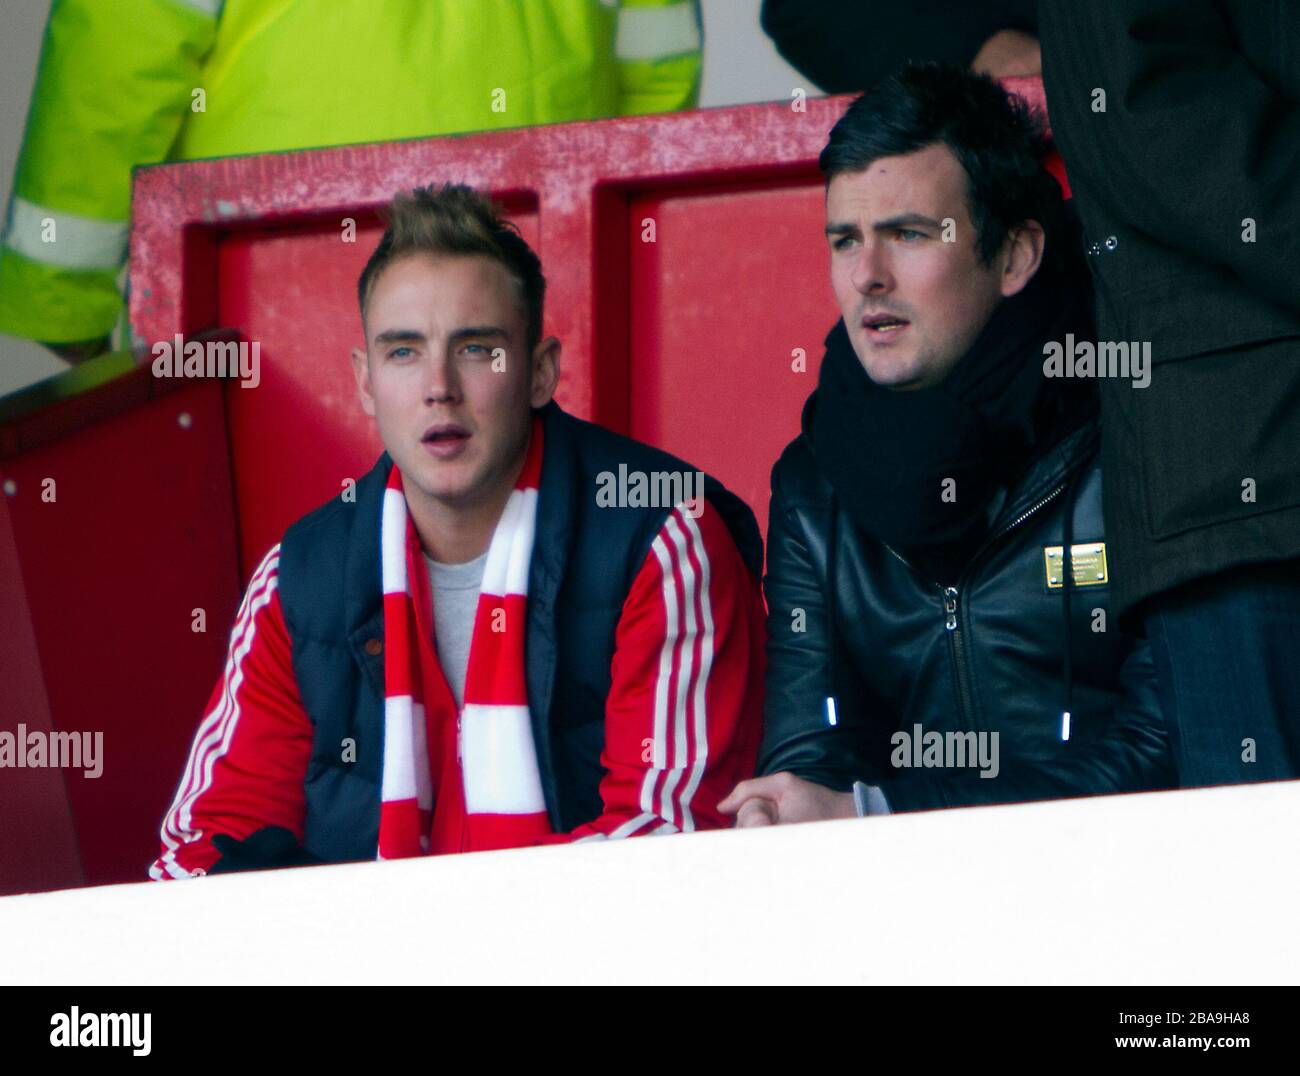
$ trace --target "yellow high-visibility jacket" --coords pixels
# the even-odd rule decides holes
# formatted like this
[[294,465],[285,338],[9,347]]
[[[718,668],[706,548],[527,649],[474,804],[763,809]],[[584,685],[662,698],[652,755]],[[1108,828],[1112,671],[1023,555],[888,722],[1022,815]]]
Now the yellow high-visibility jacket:
[[112,329],[121,305],[115,281],[126,254],[132,166],[165,161],[386,140],[679,109],[697,102],[702,35],[696,0],[53,0],[0,249],[0,331],[53,344],[101,337]]

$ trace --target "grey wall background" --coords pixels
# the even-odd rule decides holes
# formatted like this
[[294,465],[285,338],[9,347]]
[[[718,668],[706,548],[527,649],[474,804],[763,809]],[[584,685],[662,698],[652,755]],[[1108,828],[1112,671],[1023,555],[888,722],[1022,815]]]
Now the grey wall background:
[[[802,86],[811,94],[818,92],[781,59],[759,25],[760,0],[702,0],[705,43],[701,106],[706,107],[789,98],[793,87]],[[44,28],[51,0],[4,0],[0,20],[0,186],[0,206],[7,205],[15,161],[19,151]],[[0,396],[61,371],[66,364],[32,342],[0,334]]]

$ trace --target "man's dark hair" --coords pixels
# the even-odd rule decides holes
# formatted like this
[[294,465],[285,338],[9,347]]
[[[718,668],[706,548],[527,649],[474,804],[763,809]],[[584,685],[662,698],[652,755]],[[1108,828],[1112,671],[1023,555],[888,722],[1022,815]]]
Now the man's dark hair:
[[835,125],[818,161],[828,186],[836,175],[862,171],[879,158],[906,154],[939,143],[947,146],[962,166],[967,176],[967,204],[976,232],[976,248],[983,264],[990,265],[1013,227],[1028,219],[1039,221],[1046,234],[1044,260],[1059,265],[1063,212],[1061,188],[1042,165],[1046,147],[1043,129],[1022,100],[1007,93],[993,79],[951,64],[924,63],[911,65],[884,79],[856,99]]
[[517,282],[526,314],[528,351],[541,339],[545,283],[540,261],[513,223],[504,219],[488,197],[464,185],[447,184],[437,189],[429,185],[396,195],[385,216],[386,230],[358,280],[358,300],[363,321],[377,276],[394,261],[409,254],[424,253],[435,256],[452,255],[484,255],[499,261]]

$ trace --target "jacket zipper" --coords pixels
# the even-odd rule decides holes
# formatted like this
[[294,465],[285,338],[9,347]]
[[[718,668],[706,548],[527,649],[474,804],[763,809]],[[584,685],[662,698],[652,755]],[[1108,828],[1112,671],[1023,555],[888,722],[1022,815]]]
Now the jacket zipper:
[[[950,656],[957,671],[958,691],[958,704],[963,726],[968,727],[976,724],[973,702],[973,690],[970,683],[967,655],[961,631],[959,616],[959,592],[956,586],[946,587],[930,580],[930,585],[938,590],[943,599],[944,625],[948,639]],[[884,543],[886,549],[918,576],[921,572],[888,543]]]
[[967,653],[959,623],[959,590],[954,586],[942,588],[944,594],[945,628],[948,635],[950,649],[957,671],[959,709],[966,727],[979,725],[973,703],[973,691],[970,681]]
[[[944,625],[948,637],[950,652],[957,671],[959,708],[965,727],[977,724],[969,666],[968,651],[963,640],[959,609],[960,595],[958,586],[944,586],[931,580],[931,584],[943,595]],[[1062,483],[985,541],[972,557],[957,583],[962,584],[972,568],[989,547],[1059,496],[1066,486]],[[921,575],[909,561],[885,542],[885,548],[916,574]]]
[[1066,487],[1066,483],[1062,483],[1033,505],[1022,513],[1014,520],[994,535],[987,539],[973,557],[970,563],[974,564],[991,543],[996,541],[1019,525],[1044,506],[1061,494]]

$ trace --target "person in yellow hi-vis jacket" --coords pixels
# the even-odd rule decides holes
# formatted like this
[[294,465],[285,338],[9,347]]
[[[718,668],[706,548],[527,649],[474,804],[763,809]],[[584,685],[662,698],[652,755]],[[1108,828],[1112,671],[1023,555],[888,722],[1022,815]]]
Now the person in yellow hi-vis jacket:
[[122,306],[115,282],[126,256],[132,166],[158,162],[375,141],[681,109],[696,104],[702,53],[699,0],[53,0],[0,249],[0,331],[42,342],[72,362],[103,352]]

